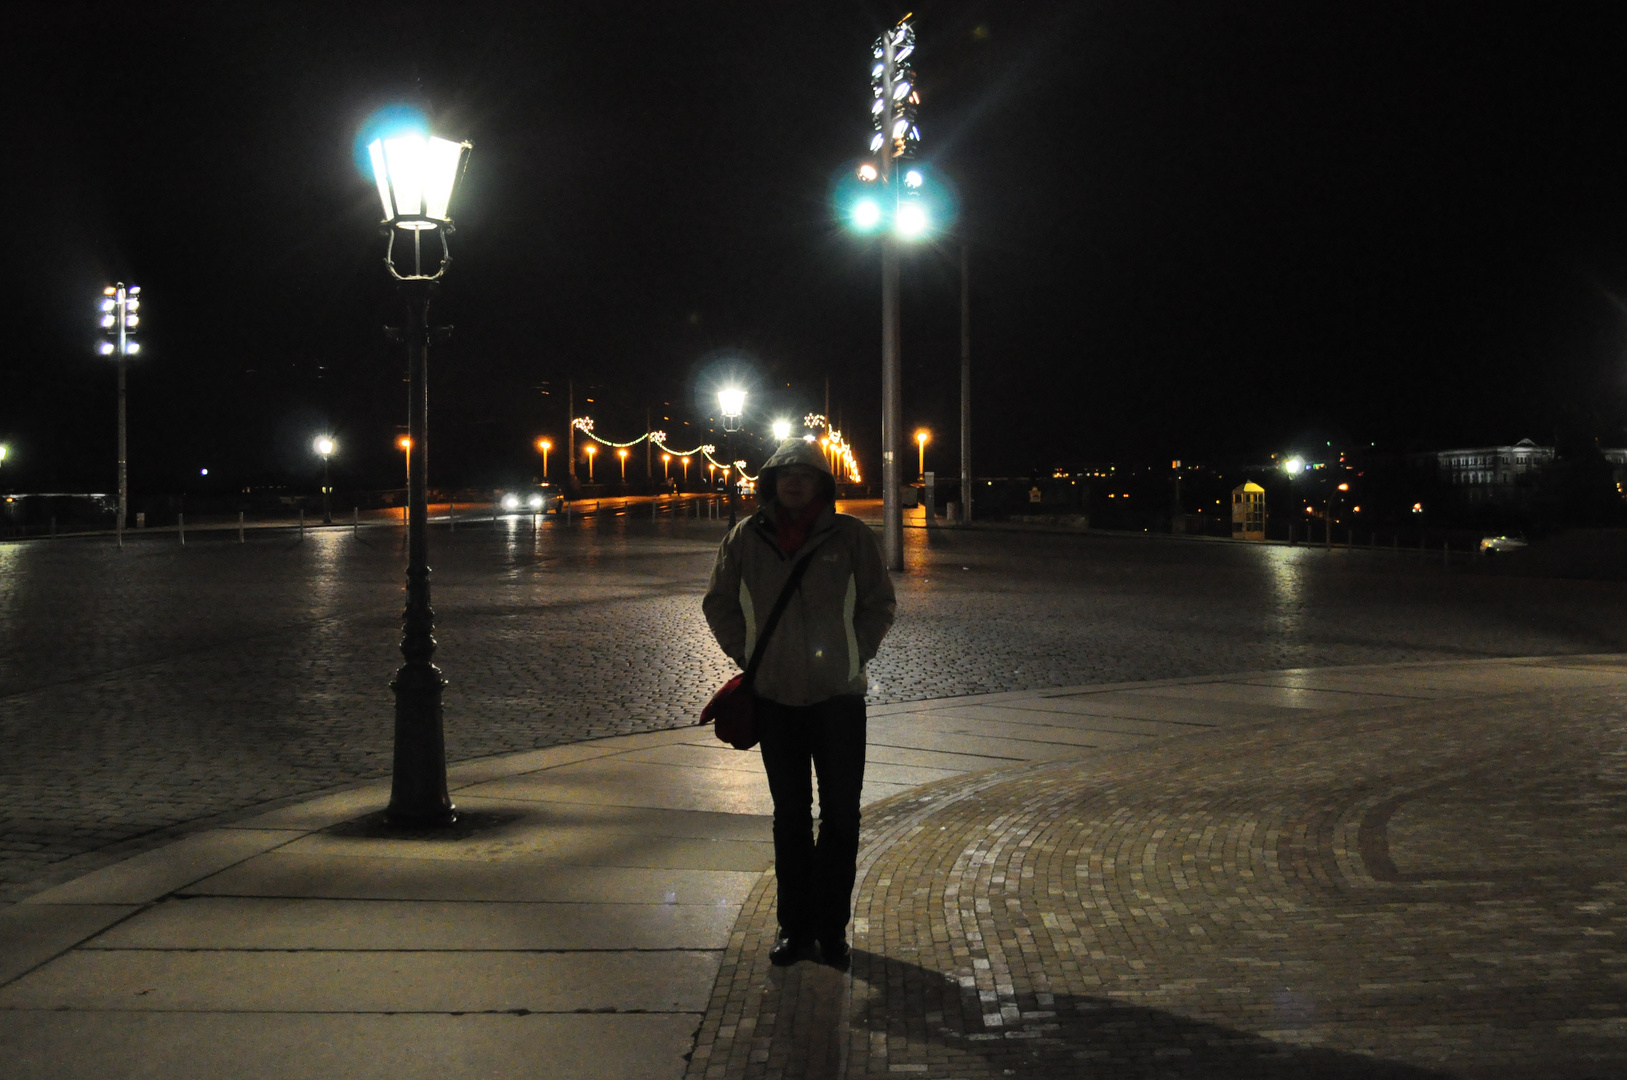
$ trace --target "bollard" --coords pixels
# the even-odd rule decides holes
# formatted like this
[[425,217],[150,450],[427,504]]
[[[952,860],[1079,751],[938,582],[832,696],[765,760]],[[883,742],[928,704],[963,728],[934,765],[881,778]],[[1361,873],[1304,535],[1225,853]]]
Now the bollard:
[[179,542],[183,547],[185,544],[184,513],[178,513],[178,530]]
[[300,506],[299,513],[299,536],[302,541],[305,535],[305,515],[304,508]]
[[455,500],[449,499],[449,531],[455,531]]
[[238,539],[240,544],[245,543],[244,534],[245,513],[240,510],[238,524]]
[[651,519],[654,523],[657,519],[658,503],[652,499],[651,510]]
[[572,509],[570,504],[566,503],[565,508],[566,522],[568,526],[572,520]]
[[353,507],[353,537],[359,536],[359,508],[354,506]]

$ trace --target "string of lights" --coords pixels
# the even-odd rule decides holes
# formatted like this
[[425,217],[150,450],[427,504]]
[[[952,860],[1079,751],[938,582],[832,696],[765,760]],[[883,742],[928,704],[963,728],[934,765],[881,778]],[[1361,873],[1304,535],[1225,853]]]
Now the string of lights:
[[745,473],[745,461],[738,461],[732,464],[726,463],[714,457],[715,444],[701,444],[686,450],[672,448],[665,442],[667,435],[664,431],[650,431],[628,441],[613,441],[600,436],[593,430],[594,422],[589,416],[573,420],[574,427],[599,444],[618,449],[629,448],[648,440],[656,447],[677,457],[690,457],[700,453],[717,468],[738,471],[745,480],[755,483],[757,477]]

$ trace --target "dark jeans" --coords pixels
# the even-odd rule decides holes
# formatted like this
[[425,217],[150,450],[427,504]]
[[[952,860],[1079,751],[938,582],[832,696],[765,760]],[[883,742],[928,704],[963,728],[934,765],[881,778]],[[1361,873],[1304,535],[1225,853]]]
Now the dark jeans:
[[[778,889],[778,918],[782,936],[830,939],[845,937],[855,876],[866,743],[866,709],[862,695],[841,696],[809,706],[789,706],[759,698],[757,714],[762,756],[774,805],[773,833]],[[813,837],[811,767],[818,780],[820,826],[817,841]]]

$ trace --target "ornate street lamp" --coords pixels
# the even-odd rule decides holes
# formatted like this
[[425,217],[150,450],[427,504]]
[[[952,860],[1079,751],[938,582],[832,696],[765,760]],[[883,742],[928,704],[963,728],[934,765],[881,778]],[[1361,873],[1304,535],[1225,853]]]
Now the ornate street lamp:
[[[719,407],[725,433],[725,446],[729,444],[728,434],[741,430],[746,391],[736,387],[729,387],[718,392]],[[727,491],[729,514],[728,526],[732,529],[737,523],[737,485],[729,484]],[[727,480],[727,466],[725,466],[725,479]]]
[[[388,238],[385,264],[406,305],[407,325],[390,336],[407,343],[409,367],[408,502],[408,565],[401,651],[405,660],[391,684],[396,696],[393,780],[387,819],[393,825],[416,827],[446,825],[457,819],[447,791],[442,704],[445,681],[433,661],[435,650],[427,552],[427,353],[431,335],[442,341],[450,328],[430,330],[427,306],[451,259],[446,237],[454,230],[449,212],[456,185],[465,168],[471,144],[413,134],[375,140],[367,147],[384,214],[383,229]],[[394,259],[394,246],[403,233],[411,237],[411,272],[402,273]],[[425,232],[440,243],[438,266],[426,273],[422,248]]]

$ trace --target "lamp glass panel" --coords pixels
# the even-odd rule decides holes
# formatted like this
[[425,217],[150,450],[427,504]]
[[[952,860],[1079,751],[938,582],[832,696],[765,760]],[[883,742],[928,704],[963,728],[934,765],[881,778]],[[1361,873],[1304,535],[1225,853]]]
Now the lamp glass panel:
[[390,194],[388,173],[382,140],[375,140],[369,144],[368,149],[385,219],[393,219],[395,215]]
[[449,216],[449,207],[464,146],[460,143],[432,136],[424,147],[423,188],[424,194],[424,212],[427,217],[438,220],[447,220]]
[[418,136],[408,136],[401,138],[384,140],[384,149],[390,184],[394,197],[396,216],[416,216],[422,214],[423,190],[424,140]]
[[733,417],[741,415],[746,394],[744,390],[734,389],[719,391],[720,410],[725,417]]

